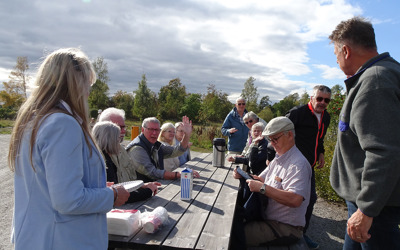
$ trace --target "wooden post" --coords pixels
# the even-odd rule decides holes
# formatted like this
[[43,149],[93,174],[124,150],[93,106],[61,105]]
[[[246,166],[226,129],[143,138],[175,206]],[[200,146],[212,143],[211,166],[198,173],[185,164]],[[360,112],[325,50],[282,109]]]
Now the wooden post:
[[132,126],[131,131],[131,140],[132,140],[138,136],[139,134],[139,126]]

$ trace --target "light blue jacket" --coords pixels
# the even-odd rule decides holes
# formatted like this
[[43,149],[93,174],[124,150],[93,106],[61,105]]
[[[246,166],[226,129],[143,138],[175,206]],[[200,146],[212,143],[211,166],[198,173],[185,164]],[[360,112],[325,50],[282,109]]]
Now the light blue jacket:
[[33,250],[68,249],[107,249],[108,241],[106,214],[113,206],[114,197],[112,189],[106,188],[106,178],[105,165],[101,155],[92,143],[92,152],[91,156],[82,130],[76,119],[69,115],[61,113],[55,113],[46,118],[39,128],[34,146],[32,159],[36,173],[32,169],[30,161],[30,128],[26,129],[16,161],[16,169],[14,177],[15,202],[13,224],[13,240],[15,244],[15,250],[29,249]]
[[[243,121],[243,119],[238,115],[236,107],[226,116],[226,117],[222,126],[221,131],[224,136],[228,136],[228,150],[231,151],[242,152],[246,144],[247,139],[249,130],[248,128]],[[234,133],[230,134],[228,130],[232,128],[234,128],[238,129],[238,131]],[[243,116],[247,113],[247,110],[245,110]]]

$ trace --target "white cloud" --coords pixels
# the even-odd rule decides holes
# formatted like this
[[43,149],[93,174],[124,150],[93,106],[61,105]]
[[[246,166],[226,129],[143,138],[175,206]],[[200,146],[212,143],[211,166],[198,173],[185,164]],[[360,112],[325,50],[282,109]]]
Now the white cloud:
[[9,69],[1,68],[0,66],[0,80],[1,86],[3,82],[8,82],[9,78],[8,76],[10,75],[11,70]]
[[323,79],[331,80],[342,79],[344,78],[344,74],[343,71],[339,70],[341,69],[337,67],[331,67],[327,65],[312,65],[316,68],[317,68],[322,71],[322,75],[321,73]]

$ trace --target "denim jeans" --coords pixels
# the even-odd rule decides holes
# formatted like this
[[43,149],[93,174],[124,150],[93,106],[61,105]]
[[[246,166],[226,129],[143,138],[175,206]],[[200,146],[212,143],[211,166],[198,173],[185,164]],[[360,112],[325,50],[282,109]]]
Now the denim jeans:
[[[373,218],[373,222],[371,227],[369,231],[371,238],[364,243],[359,243],[352,240],[347,233],[347,229],[346,228],[345,242],[342,250],[377,250],[381,249],[388,250],[400,249],[400,230],[398,226],[400,223],[400,207],[391,207],[387,206],[382,209],[379,215]],[[348,209],[348,218],[350,218],[353,213],[357,211],[358,207],[354,202],[346,201]]]

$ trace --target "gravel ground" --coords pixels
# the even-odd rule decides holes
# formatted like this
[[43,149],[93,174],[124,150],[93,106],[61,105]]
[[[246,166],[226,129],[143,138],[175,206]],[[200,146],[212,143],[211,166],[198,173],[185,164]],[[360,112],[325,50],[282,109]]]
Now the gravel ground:
[[[341,205],[331,204],[319,198],[316,204],[310,226],[307,235],[320,244],[320,249],[325,250],[331,250],[342,249],[347,217],[347,211],[345,206]],[[0,195],[1,199],[0,208],[1,213],[0,218],[0,224],[3,228],[0,232],[0,250],[6,250],[13,249],[12,245],[10,242],[10,236],[12,220],[13,202],[13,175],[7,165],[7,158],[10,135],[0,135],[0,157]]]

